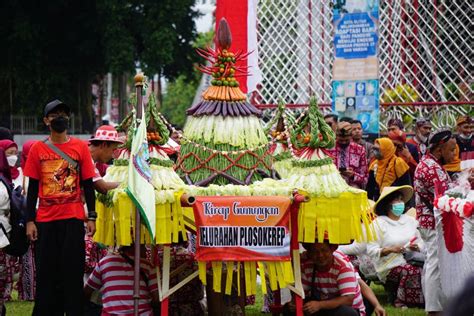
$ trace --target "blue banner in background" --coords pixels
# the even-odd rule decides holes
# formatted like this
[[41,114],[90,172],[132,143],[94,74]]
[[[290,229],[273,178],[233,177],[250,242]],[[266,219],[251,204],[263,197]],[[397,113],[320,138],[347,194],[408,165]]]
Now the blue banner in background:
[[344,58],[348,59],[357,58],[366,58],[370,56],[376,56],[378,37],[376,31],[376,21],[374,21],[368,13],[355,13],[353,14],[344,14],[341,19],[337,22],[337,26],[334,37],[335,55],[336,58]]
[[378,0],[333,0],[334,48],[334,54],[335,58],[333,68],[332,95],[332,110],[340,117],[348,117],[361,121],[365,133],[374,135],[379,133],[379,91],[378,68],[378,41],[379,5]]

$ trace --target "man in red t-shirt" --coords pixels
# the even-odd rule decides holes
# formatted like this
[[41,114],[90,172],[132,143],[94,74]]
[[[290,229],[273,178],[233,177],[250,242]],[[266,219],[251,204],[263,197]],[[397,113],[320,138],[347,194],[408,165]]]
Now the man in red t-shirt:
[[[69,107],[58,99],[47,104],[44,110],[44,123],[50,128],[50,135],[47,141],[35,143],[30,150],[24,172],[25,176],[30,177],[27,198],[27,235],[31,241],[35,241],[37,273],[35,305],[33,315],[38,316],[63,315],[83,315],[83,281],[85,257],[84,229],[86,218],[81,192],[83,191],[88,210],[87,225],[87,233],[92,236],[95,231],[95,198],[92,180],[95,174],[91,156],[87,144],[80,140],[67,135],[70,111]],[[58,153],[57,148],[69,157],[63,157]],[[38,196],[40,204],[36,210]],[[75,167],[73,161],[78,162]]]

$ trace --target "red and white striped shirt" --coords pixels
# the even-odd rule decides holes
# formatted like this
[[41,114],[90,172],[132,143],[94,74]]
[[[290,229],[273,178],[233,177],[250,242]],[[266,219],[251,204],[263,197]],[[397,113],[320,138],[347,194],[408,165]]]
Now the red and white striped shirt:
[[[118,315],[133,316],[134,301],[133,298],[133,280],[134,270],[132,265],[128,262],[119,254],[110,254],[105,257],[99,262],[85,285],[95,290],[101,290],[103,307],[102,315]],[[139,314],[143,316],[152,316],[151,297],[150,293],[158,290],[157,285],[156,274],[150,264],[147,260],[142,259],[140,263],[140,270],[148,277],[147,284],[142,276],[140,276],[140,289]]]
[[341,296],[354,295],[354,298],[352,306],[354,309],[359,310],[361,316],[365,316],[365,306],[364,306],[360,288],[354,268],[347,258],[342,254],[337,251],[333,253],[334,259],[333,264],[327,272],[321,272],[314,269],[314,283],[312,283],[314,264],[311,259],[306,258],[306,253],[303,254],[301,259],[302,279],[303,287],[308,298],[309,296],[310,298],[312,286],[315,294],[319,295],[319,300],[329,300]]

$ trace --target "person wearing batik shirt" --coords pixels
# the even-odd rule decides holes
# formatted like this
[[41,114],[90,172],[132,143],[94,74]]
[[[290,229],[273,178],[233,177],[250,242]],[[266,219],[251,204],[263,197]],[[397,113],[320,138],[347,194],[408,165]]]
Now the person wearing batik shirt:
[[456,141],[459,148],[459,157],[461,161],[474,160],[474,119],[468,116],[464,116],[457,119],[457,130]]
[[426,154],[428,141],[432,128],[431,122],[424,118],[417,118],[415,122],[415,136],[407,140],[407,143],[415,145],[417,149],[420,158]]
[[426,258],[423,271],[424,276],[425,308],[429,315],[441,315],[445,301],[445,297],[441,289],[440,272],[438,254],[438,243],[437,234],[435,228],[435,222],[433,206],[436,193],[441,194],[447,189],[450,181],[449,175],[442,166],[451,162],[455,157],[456,145],[456,141],[452,134],[449,130],[443,130],[435,133],[430,137],[428,152],[422,159],[418,165],[415,174],[414,186],[415,190],[417,219],[419,221],[420,233],[425,244],[426,254]]
[[362,122],[358,120],[353,120],[351,121],[352,129],[352,140],[353,142],[362,146],[365,148],[365,149],[367,161],[369,164],[373,158],[373,154],[372,150],[373,144],[370,142],[363,139],[363,133]]
[[364,147],[353,142],[351,142],[352,136],[352,127],[350,122],[339,122],[337,130],[337,137],[336,146],[332,149],[328,151],[338,169],[345,180],[350,186],[363,189],[365,187],[367,180],[367,164],[366,153]]

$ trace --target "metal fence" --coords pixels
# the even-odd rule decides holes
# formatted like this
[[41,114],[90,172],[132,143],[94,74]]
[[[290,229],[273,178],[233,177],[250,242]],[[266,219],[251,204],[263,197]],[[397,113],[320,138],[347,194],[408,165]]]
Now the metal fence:
[[[29,134],[41,134],[48,133],[48,131],[43,123],[42,118],[35,116],[15,115],[10,116],[10,128],[14,134],[20,135]],[[78,134],[82,133],[81,126],[80,118],[71,113],[70,122],[70,126],[69,130],[70,134]]]
[[[379,68],[381,101],[387,103],[426,102],[474,101],[473,88],[474,60],[472,22],[474,18],[473,2],[464,0],[386,0],[380,1],[379,48]],[[333,55],[332,1],[308,0],[260,0],[258,8],[258,28],[259,60],[263,75],[262,85],[254,99],[257,104],[276,104],[280,98],[289,103],[299,104],[308,102],[310,96],[316,96],[320,102],[327,104],[331,102],[331,86]]]
[[[431,0],[380,0],[379,49],[379,68],[381,104],[381,130],[386,129],[385,124],[389,118],[397,117],[404,120],[410,132],[415,117],[422,116],[430,119],[435,127],[453,126],[458,116],[472,113],[474,101],[473,85],[474,61],[472,22],[474,18],[473,2],[462,0],[443,1]],[[262,85],[252,98],[253,102],[264,108],[271,108],[281,99],[287,103],[293,104],[292,108],[304,107],[311,96],[316,96],[326,113],[330,111],[333,46],[332,1],[306,0],[289,1],[285,0],[260,0],[258,10],[258,27],[259,57],[263,78]]]

